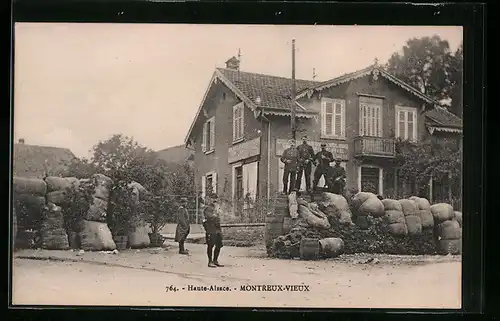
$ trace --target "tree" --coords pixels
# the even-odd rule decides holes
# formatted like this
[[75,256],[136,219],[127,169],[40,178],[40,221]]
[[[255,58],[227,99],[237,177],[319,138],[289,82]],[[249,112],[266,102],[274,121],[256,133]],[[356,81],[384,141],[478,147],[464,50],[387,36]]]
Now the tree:
[[461,118],[462,118],[463,114],[463,50],[463,43],[461,43],[450,62],[450,94],[451,102],[450,111]]
[[462,45],[454,55],[450,49],[449,43],[435,35],[431,37],[413,38],[408,40],[401,52],[397,52],[393,54],[386,65],[387,71],[407,83],[436,100],[453,99],[458,104],[460,95],[461,81],[461,74],[463,57],[462,54]]

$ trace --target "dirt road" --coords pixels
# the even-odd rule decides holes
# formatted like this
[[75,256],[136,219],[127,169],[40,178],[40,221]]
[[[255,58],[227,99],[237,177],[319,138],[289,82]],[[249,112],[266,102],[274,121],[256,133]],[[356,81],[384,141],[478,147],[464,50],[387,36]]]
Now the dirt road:
[[[176,256],[174,249],[163,251],[144,250],[140,252],[132,251],[117,254],[86,253],[83,257],[76,257],[74,253],[64,252],[59,254],[61,261],[22,259],[34,253],[18,253],[13,265],[13,304],[105,305],[204,306],[277,307],[383,308],[460,308],[461,296],[461,263],[455,259],[447,259],[429,257],[405,258],[378,256],[380,262],[363,264],[367,257],[361,256],[345,256],[341,259],[310,262],[291,260],[274,260],[262,258],[259,250],[224,247],[223,259],[227,266],[211,270],[206,265],[203,246],[190,244],[191,256]],[[309,291],[241,291],[241,285],[306,285]],[[229,291],[210,292],[188,291],[189,286],[198,287],[209,286],[228,287]],[[38,258],[54,256],[46,251],[38,253]],[[171,285],[177,288],[177,292],[165,291]]]

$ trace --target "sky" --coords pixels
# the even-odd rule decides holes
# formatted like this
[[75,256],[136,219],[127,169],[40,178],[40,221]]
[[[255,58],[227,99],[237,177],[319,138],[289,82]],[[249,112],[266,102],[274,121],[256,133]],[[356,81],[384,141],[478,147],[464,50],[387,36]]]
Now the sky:
[[462,42],[462,27],[431,26],[427,27],[397,26],[314,26],[140,24],[15,23],[14,86],[14,140],[24,138],[26,144],[52,146],[69,148],[77,157],[89,157],[92,146],[116,133],[132,137],[142,145],[158,150],[182,144],[201,102],[215,68],[225,66],[225,61],[241,52],[241,71],[261,73],[291,78],[291,40],[296,40],[296,78],[312,80],[314,67],[317,81],[321,81],[361,69],[373,63],[375,58],[383,65],[394,52],[401,50],[409,38],[437,35],[448,41],[453,52]]

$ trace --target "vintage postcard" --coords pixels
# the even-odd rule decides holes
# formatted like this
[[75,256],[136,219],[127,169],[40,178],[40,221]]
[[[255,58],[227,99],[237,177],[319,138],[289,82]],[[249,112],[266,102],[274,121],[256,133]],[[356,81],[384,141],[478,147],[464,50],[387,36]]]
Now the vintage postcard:
[[462,109],[463,29],[455,26],[345,26],[64,23],[15,23],[13,187],[13,261],[12,300],[14,305],[54,305],[200,307],[336,308],[434,308],[459,309],[462,305]]

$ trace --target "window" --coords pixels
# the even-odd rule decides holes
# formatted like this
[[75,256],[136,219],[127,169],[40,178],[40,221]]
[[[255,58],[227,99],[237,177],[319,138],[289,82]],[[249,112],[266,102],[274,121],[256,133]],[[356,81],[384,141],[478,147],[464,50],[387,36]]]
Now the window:
[[364,166],[359,167],[358,174],[358,189],[363,192],[370,192],[376,194],[382,194],[383,190],[383,172],[382,168],[371,166],[364,165]]
[[345,139],[345,100],[337,99],[322,99],[322,109],[321,113],[322,125],[322,138],[330,138]]
[[202,148],[205,153],[208,153],[214,151],[215,147],[215,117],[211,118],[205,122],[203,129],[203,141]]
[[360,115],[360,136],[382,137],[382,109],[383,103],[382,99],[378,99],[369,97],[359,97]]
[[416,108],[396,106],[396,137],[404,140],[415,141],[417,140],[417,112]]
[[244,105],[245,104],[241,103],[236,105],[233,108],[233,142],[237,142],[242,140],[244,136]]
[[217,193],[217,174],[214,172],[209,172],[211,173],[207,173],[204,177],[203,175],[201,181],[202,193],[202,197],[205,201],[205,196],[209,196],[213,193]]

